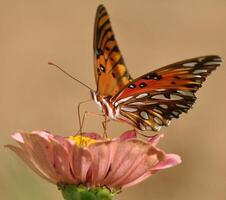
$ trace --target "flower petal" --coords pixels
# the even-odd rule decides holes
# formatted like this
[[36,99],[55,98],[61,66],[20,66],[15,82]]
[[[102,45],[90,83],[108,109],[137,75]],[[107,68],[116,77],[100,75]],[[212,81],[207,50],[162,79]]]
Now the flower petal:
[[86,182],[86,179],[88,175],[88,172],[90,168],[92,161],[92,156],[88,148],[82,147],[80,147],[75,144],[74,143],[71,155],[71,167],[73,174],[77,181],[81,183],[81,182],[84,183]]
[[96,185],[100,184],[100,186],[103,182],[103,181],[108,174],[111,169],[111,164],[114,157],[114,153],[115,153],[114,149],[116,149],[118,144],[118,142],[112,141],[107,141],[103,142],[100,142],[93,144],[89,146],[91,152],[93,156],[92,169],[92,185]]
[[[126,153],[126,155],[125,159],[129,159],[129,160],[126,164],[125,160],[121,161],[123,162],[124,169],[121,168],[117,169],[117,173],[114,176],[113,182],[111,182],[111,185],[115,187],[123,187],[128,184],[132,182],[134,182],[141,177],[146,177],[148,176],[144,174],[148,174],[149,177],[152,174],[151,169],[154,166],[161,160],[162,160],[164,156],[163,152],[148,144],[140,141],[138,140],[134,140],[131,146],[132,148],[130,152]],[[118,172],[122,171],[121,174]]]
[[22,134],[18,132],[17,132],[13,134],[12,137],[14,139],[18,142],[20,143],[24,143],[24,140]]
[[113,159],[111,165],[111,170],[108,175],[104,181],[104,184],[114,187],[122,187],[123,185],[128,183],[128,181],[131,181],[142,175],[152,167],[150,166],[152,166],[156,165],[159,161],[159,159],[162,159],[163,153],[155,148],[149,145],[149,144],[136,139],[132,139],[134,140],[130,140],[122,142],[118,142],[119,144],[115,150],[114,158]]
[[82,136],[88,137],[95,140],[101,140],[102,138],[99,134],[92,132],[86,133],[88,132],[84,133],[81,133]]
[[164,137],[164,134],[157,134],[153,136],[152,135],[149,139],[148,137],[148,141],[151,145],[155,146],[159,143],[160,139]]
[[163,157],[165,158],[156,165],[149,170],[148,170],[142,175],[138,175],[137,178],[130,182],[126,183],[124,183],[123,187],[129,187],[137,184],[143,181],[160,170],[172,167],[181,163],[181,157],[175,154],[167,154]]
[[47,180],[48,181],[53,183],[56,184],[56,183],[55,179],[53,179],[39,169],[34,164],[28,154],[21,149],[21,148],[11,145],[7,145],[4,147],[6,147],[12,150],[13,151],[21,158],[26,162],[24,163],[27,163],[30,168],[41,177]]
[[177,165],[181,163],[182,161],[179,155],[173,154],[166,154],[165,159],[156,165],[152,170],[160,170],[172,167]]
[[58,180],[58,182],[66,182],[71,184],[75,183],[75,180],[72,173],[71,172],[71,167],[70,163],[69,152],[64,147],[61,143],[57,143],[56,141],[52,141],[53,143],[53,166],[56,174],[57,173],[59,177]]
[[49,138],[45,136],[43,138],[43,134],[37,134],[39,133],[35,134],[29,134],[29,139],[31,143],[30,155],[34,160],[34,162],[38,165],[40,169],[50,176],[52,179],[59,180],[60,177],[58,173],[55,168],[54,163],[54,148],[53,144]]
[[79,145],[73,140],[69,139],[68,137],[54,136],[44,131],[34,131],[31,133],[14,133],[13,138],[19,143],[20,148],[10,145],[6,146],[15,152],[39,175],[49,181],[56,184],[61,183],[74,184],[76,185],[82,183],[88,186],[88,187],[105,186],[112,188],[120,188],[134,185],[144,180],[160,170],[168,168],[178,164],[182,161],[179,156],[174,154],[166,154],[161,150],[155,147],[163,135],[156,135],[152,137],[147,141],[143,141],[137,138],[135,129],[123,133],[120,137],[110,140],[108,139],[103,141],[99,135],[92,133],[83,133],[84,136],[97,140],[87,146]]
[[137,133],[136,130],[132,129],[134,130],[131,130],[127,131],[120,135],[120,138],[122,141],[130,139],[135,138],[137,137]]

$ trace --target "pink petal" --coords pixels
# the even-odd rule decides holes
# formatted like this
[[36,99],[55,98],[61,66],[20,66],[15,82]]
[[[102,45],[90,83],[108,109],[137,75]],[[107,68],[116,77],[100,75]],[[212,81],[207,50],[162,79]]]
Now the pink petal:
[[137,133],[134,129],[132,130],[127,131],[120,135],[120,139],[123,141],[124,140],[133,139],[131,138],[136,138],[137,137]]
[[88,172],[91,166],[92,160],[92,156],[88,148],[82,147],[80,147],[76,145],[74,145],[72,150],[71,157],[71,166],[73,174],[77,181],[80,182],[85,183],[86,181],[87,175],[88,177]]
[[146,171],[146,172],[135,179],[130,181],[131,182],[128,181],[127,183],[123,184],[123,188],[125,188],[136,185],[137,184],[142,182],[147,179],[154,174],[152,171]]
[[41,177],[48,181],[53,183],[56,184],[56,183],[55,179],[53,179],[39,169],[35,165],[32,161],[32,160],[29,156],[28,154],[27,154],[21,149],[15,146],[11,145],[7,145],[5,146],[13,151],[21,158],[26,162],[24,163],[27,163],[30,168]]
[[[105,184],[108,185],[116,187],[117,186],[122,186],[130,180],[138,177],[148,170],[150,169],[150,165],[154,165],[158,162],[157,153],[156,155],[157,152],[161,154],[163,154],[161,152],[152,147],[147,143],[134,139],[129,141],[121,142],[115,151],[116,151],[115,155],[113,159],[113,163],[111,165],[111,170],[108,175],[104,181]],[[150,152],[152,151],[153,155]],[[151,159],[152,163],[150,161]]]
[[90,145],[90,150],[93,156],[92,169],[92,178],[91,185],[95,185],[102,184],[110,169],[110,166],[113,161],[115,151],[113,150],[117,148],[118,142],[112,141],[108,141],[106,142],[100,142]]
[[16,134],[15,132],[12,136],[12,138],[16,140],[16,141],[20,143],[24,143],[24,141],[23,137],[21,133],[17,132]]
[[53,183],[57,183],[62,182],[72,184],[84,183],[88,186],[106,185],[109,187],[118,188],[132,186],[144,180],[160,170],[168,168],[178,164],[182,161],[179,156],[174,154],[166,154],[155,146],[163,135],[156,135],[148,139],[148,142],[144,142],[136,138],[136,130],[132,130],[124,133],[119,137],[112,140],[101,141],[101,137],[97,134],[93,133],[83,133],[83,135],[98,140],[96,143],[91,144],[87,147],[79,146],[73,141],[61,136],[54,136],[44,131],[33,131],[31,134],[27,133],[16,133],[12,136],[19,144],[21,148],[10,145],[6,146],[14,151],[40,176]]
[[172,167],[177,165],[181,163],[182,161],[179,155],[173,154],[166,154],[165,159],[156,165],[152,170],[160,170]]
[[118,177],[117,181],[111,183],[113,187],[114,186],[119,186],[123,187],[131,182],[132,182],[136,181],[142,177],[148,177],[145,174],[151,175],[151,171],[150,169],[158,163],[164,156],[163,152],[160,151],[153,147],[148,145],[148,144],[143,143],[142,146],[138,146],[139,142],[141,143],[141,141],[137,141],[133,144],[134,148],[136,145],[138,149],[139,147],[139,151],[135,154],[131,155],[135,158],[131,159],[131,163],[130,164],[129,162],[127,168],[124,173],[121,177]]
[[47,140],[49,140],[53,138],[53,135],[46,131],[32,131],[32,134],[38,135],[43,138]]
[[136,178],[130,182],[127,179],[128,183],[124,183],[123,185],[124,188],[127,187],[137,184],[143,181],[160,170],[172,167],[181,163],[181,160],[179,156],[174,154],[166,154],[164,157],[157,165],[153,166],[142,175],[138,175],[136,180]]
[[[86,133],[81,133],[82,136],[88,137],[95,140],[101,140],[102,138],[99,134],[92,132],[89,133],[85,132]],[[77,133],[77,135],[78,135],[78,134]]]
[[55,173],[58,174],[59,178],[58,177],[58,182],[62,182],[71,183],[71,184],[75,183],[75,179],[74,178],[72,173],[71,175],[71,168],[69,160],[69,155],[67,149],[63,148],[65,147],[59,143],[57,143],[53,141],[53,165]]
[[155,146],[159,143],[160,139],[164,137],[164,134],[157,134],[153,136],[152,135],[149,139],[148,137],[148,141],[151,145]]
[[64,138],[59,136],[54,137],[48,133],[43,131],[34,131],[30,134],[24,133],[20,133],[14,134],[14,139],[25,142],[21,145],[28,157],[26,161],[33,170],[40,175],[37,171],[39,171],[50,179],[55,183],[62,182],[74,183],[74,179],[71,173],[68,153],[67,149],[72,145]]

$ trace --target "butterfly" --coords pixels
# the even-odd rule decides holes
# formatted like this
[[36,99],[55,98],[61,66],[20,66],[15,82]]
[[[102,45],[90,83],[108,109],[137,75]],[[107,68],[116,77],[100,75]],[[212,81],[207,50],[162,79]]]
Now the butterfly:
[[143,131],[148,130],[155,131],[159,131],[161,127],[169,125],[170,121],[174,118],[179,118],[181,113],[186,113],[192,106],[196,99],[195,93],[202,85],[208,75],[220,65],[221,59],[218,55],[203,56],[185,60],[171,64],[153,71],[134,79],[131,76],[128,71],[114,35],[109,16],[105,7],[101,4],[97,9],[94,30],[94,66],[95,78],[97,87],[96,91],[91,90],[92,97],[106,116],[110,119],[122,121],[126,122],[136,128]]

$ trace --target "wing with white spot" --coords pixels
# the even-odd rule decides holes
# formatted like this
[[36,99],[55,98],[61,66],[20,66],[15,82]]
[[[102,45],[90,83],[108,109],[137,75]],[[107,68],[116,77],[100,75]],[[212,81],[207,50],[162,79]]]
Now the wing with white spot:
[[186,60],[169,65],[158,69],[150,73],[144,75],[136,79],[130,83],[113,98],[112,99],[113,104],[119,107],[120,118],[141,130],[149,130],[158,131],[163,126],[167,126],[172,118],[178,118],[181,113],[186,112],[191,108],[196,99],[195,93],[202,85],[208,75],[220,65],[221,59],[219,56],[212,55],[210,56],[205,56]]

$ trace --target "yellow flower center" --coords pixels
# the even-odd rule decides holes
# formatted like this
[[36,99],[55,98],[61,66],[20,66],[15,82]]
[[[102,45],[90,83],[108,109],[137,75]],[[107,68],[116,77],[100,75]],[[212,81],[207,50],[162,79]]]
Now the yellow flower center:
[[97,142],[97,140],[89,138],[89,137],[78,135],[74,136],[69,136],[69,139],[73,141],[78,145],[83,146],[87,146],[89,145]]

